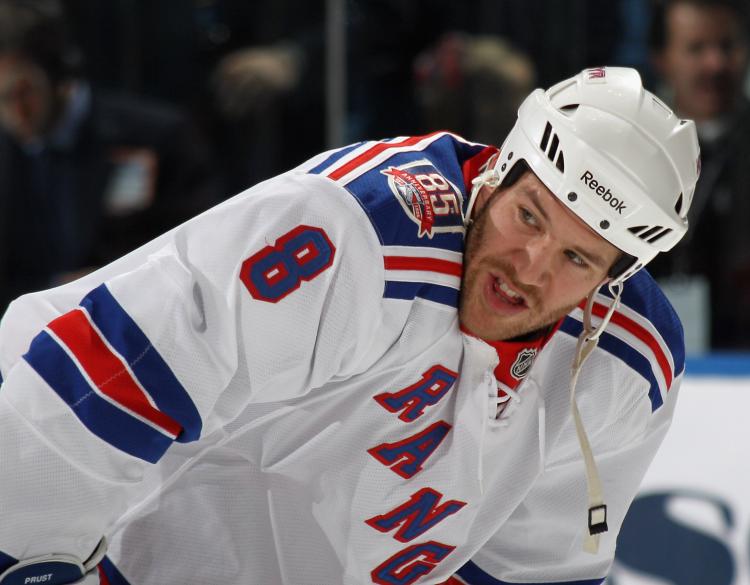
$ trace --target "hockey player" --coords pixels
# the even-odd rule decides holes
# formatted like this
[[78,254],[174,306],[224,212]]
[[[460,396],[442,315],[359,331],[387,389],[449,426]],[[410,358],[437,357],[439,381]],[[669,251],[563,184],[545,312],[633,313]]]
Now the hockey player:
[[264,182],[75,283],[18,299],[10,308],[0,329],[0,369],[5,380],[0,394],[0,584],[25,583],[328,585],[602,583],[610,566],[621,521],[670,422],[684,363],[681,329],[674,312],[642,266],[681,239],[697,175],[698,146],[693,122],[681,120],[645,89],[633,69],[596,68],[529,96],[520,108],[517,123],[499,150],[446,133],[362,143],[320,155],[298,169]]

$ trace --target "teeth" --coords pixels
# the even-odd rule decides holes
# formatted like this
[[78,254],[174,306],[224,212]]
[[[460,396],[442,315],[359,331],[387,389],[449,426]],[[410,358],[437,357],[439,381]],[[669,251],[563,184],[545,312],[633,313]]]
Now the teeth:
[[520,299],[521,295],[510,289],[506,283],[499,280],[497,280],[500,290],[511,298],[516,299]]

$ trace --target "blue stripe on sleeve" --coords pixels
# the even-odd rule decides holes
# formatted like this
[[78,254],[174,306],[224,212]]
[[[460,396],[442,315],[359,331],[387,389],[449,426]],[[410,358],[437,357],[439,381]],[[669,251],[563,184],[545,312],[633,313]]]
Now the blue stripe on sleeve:
[[456,308],[458,305],[459,291],[450,287],[433,284],[429,284],[417,282],[386,281],[385,286],[384,297],[407,300],[412,300],[416,297],[422,298]]
[[307,172],[310,174],[319,174],[349,153],[360,146],[365,142],[359,142],[334,152],[321,163]]
[[131,585],[118,570],[109,558],[105,556],[99,565],[109,581],[109,585]]
[[[626,343],[605,331],[599,339],[599,346],[625,363],[646,379],[649,384],[649,397],[654,411],[663,405],[663,401],[657,380],[650,361],[639,352]],[[576,338],[580,335],[584,325],[579,321],[569,316],[563,320],[560,330]]]
[[94,434],[111,445],[129,454],[152,463],[158,461],[172,443],[170,438],[105,400],[94,391],[79,370],[77,365],[49,334],[43,330],[32,342],[28,353],[23,356],[30,365],[73,411],[80,421]]
[[[482,570],[474,562],[470,561],[457,571],[457,574],[470,585],[521,585],[496,579]],[[604,582],[604,578],[598,579],[558,582],[532,583],[524,582],[523,585],[599,585]]]
[[0,551],[0,574],[18,562],[16,559]]
[[86,296],[80,304],[88,311],[97,327],[114,349],[124,357],[137,379],[150,395],[160,410],[180,424],[183,430],[176,440],[180,442],[189,442],[199,439],[202,428],[201,417],[192,399],[161,356],[143,332],[112,295],[105,285],[100,285]]

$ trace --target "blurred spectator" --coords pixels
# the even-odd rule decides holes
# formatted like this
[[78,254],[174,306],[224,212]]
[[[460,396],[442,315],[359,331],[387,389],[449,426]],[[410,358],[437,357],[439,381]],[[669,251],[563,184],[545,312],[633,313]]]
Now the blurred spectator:
[[690,212],[691,229],[675,251],[654,263],[651,271],[663,280],[671,276],[667,283],[678,306],[683,304],[683,317],[700,329],[701,305],[711,306],[707,338],[714,349],[750,349],[750,176],[750,104],[742,91],[748,63],[748,21],[746,2],[739,0],[671,0],[657,3],[653,16],[650,42],[655,67],[665,83],[665,96],[679,115],[696,121],[701,145],[702,171]]
[[462,2],[451,0],[350,0],[348,4],[350,35],[348,56],[350,83],[350,139],[357,140],[380,136],[410,135],[419,132],[417,96],[413,89],[413,63],[419,54],[437,43],[446,31],[460,31],[471,35],[501,37],[530,57],[535,67],[537,85],[547,86],[586,67],[613,62],[613,57],[622,40],[622,16],[618,3],[595,0],[469,0]]
[[78,51],[69,40],[60,3],[55,0],[0,0],[0,310],[18,294],[62,282],[115,258],[215,202],[216,197],[206,150],[181,114],[168,107],[121,94],[98,92],[82,76]]
[[320,34],[311,34],[271,45],[246,47],[229,53],[218,62],[210,77],[211,107],[214,117],[210,126],[213,139],[221,155],[217,162],[226,192],[233,193],[288,169],[324,148],[324,127],[325,119],[323,85],[322,43]]
[[509,132],[515,122],[520,102],[534,89],[535,79],[534,66],[526,55],[514,49],[501,38],[490,36],[475,36],[458,33],[449,33],[441,38],[437,45],[419,55],[415,63],[416,91],[418,107],[421,114],[424,132],[445,129],[484,143],[496,144]]

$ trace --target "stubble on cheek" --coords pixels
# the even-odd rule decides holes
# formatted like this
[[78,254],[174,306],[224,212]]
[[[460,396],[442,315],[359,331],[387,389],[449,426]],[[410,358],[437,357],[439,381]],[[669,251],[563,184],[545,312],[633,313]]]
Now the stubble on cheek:
[[482,213],[467,229],[465,240],[465,246],[463,260],[463,272],[461,282],[459,297],[459,321],[463,324],[468,326],[467,320],[470,320],[471,307],[470,307],[471,299],[476,299],[476,294],[475,290],[476,286],[477,274],[476,267],[474,266],[478,245],[481,242],[484,229],[484,214]]
[[[484,258],[479,255],[482,249],[485,221],[483,213],[467,234],[466,245],[464,256],[464,269],[459,300],[459,319],[461,324],[475,334],[487,340],[505,340],[524,335],[557,322],[575,308],[578,303],[574,303],[564,306],[546,307],[541,290],[518,283],[514,268],[501,258]],[[511,280],[510,284],[522,292],[528,303],[527,311],[516,316],[506,317],[494,314],[490,308],[486,307],[482,299],[484,293],[480,275],[497,271],[506,275]]]

